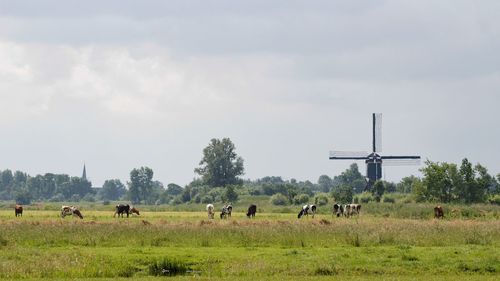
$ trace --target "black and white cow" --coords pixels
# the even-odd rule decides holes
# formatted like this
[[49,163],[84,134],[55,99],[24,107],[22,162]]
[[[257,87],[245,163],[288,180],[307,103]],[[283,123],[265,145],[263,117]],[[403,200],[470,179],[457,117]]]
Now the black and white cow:
[[337,216],[338,217],[343,216],[344,214],[344,206],[341,204],[337,203],[333,205],[333,214]]
[[248,218],[255,218],[255,215],[257,210],[257,206],[255,204],[251,204],[248,209],[247,214],[246,214]]
[[223,206],[223,207],[221,211],[220,218],[223,219],[229,218],[231,217],[232,209],[233,208],[231,204],[230,204]]
[[359,215],[361,209],[361,205],[359,204],[346,204],[344,210],[346,218],[356,214],[357,215]]
[[113,216],[114,218],[118,213],[118,217],[123,217],[123,214],[126,213],[128,219],[130,212],[130,205],[126,204],[127,205],[121,204],[115,206],[115,212]]
[[83,216],[77,207],[73,206],[62,206],[61,211],[61,217],[63,218],[66,216],[70,216],[70,215],[78,217],[81,219],[83,219]]
[[312,216],[313,219],[317,209],[315,205],[311,205],[307,204],[309,205],[304,205],[298,215],[299,220],[303,215],[308,216],[310,213]]

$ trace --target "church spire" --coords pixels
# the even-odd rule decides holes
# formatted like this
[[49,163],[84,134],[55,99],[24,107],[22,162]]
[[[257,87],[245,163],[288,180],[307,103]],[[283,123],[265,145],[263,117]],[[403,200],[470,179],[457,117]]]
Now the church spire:
[[85,162],[84,164],[82,178],[82,180],[87,180],[86,169]]

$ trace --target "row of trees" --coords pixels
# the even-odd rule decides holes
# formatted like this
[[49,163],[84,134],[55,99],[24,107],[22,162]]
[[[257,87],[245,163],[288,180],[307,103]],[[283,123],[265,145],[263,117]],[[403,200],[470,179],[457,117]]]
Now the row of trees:
[[[240,179],[244,172],[243,159],[236,154],[234,145],[228,137],[221,140],[213,138],[203,152],[203,157],[195,171],[200,176],[184,187],[171,183],[165,187],[161,182],[153,180],[154,172],[150,167],[142,167],[134,169],[130,172],[130,180],[124,185],[118,178],[105,181],[102,188],[92,188],[90,182],[83,178],[49,173],[32,177],[20,171],[13,173],[9,170],[0,171],[0,200],[15,200],[24,203],[34,200],[40,201],[119,200],[130,200],[133,204],[142,203],[148,204],[169,203],[176,204],[188,202],[203,203],[236,201],[240,195],[261,195],[274,196],[278,204],[302,204],[313,198],[317,201],[323,202],[325,197],[332,197],[339,202],[351,202],[356,194],[362,193],[366,187],[366,179],[360,172],[357,164],[353,163],[347,170],[332,178],[327,175],[321,175],[315,183],[309,181],[285,180],[276,176],[260,178],[254,181]],[[396,192],[410,194],[418,201],[461,202],[465,203],[484,202],[488,196],[500,194],[500,175],[495,178],[488,173],[487,169],[479,164],[473,165],[465,158],[460,165],[427,161],[422,169],[423,178],[412,176],[404,178],[398,184],[382,181],[376,182],[370,191],[374,199],[379,201],[385,193]]]

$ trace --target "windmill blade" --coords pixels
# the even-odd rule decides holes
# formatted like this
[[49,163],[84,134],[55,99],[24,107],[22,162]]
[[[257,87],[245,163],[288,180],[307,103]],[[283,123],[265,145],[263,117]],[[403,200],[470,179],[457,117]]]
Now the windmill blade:
[[421,157],[419,156],[383,156],[381,157],[382,159],[383,165],[392,166],[403,166],[420,165],[421,161]]
[[367,159],[368,153],[364,151],[330,151],[330,158],[328,159],[337,159],[341,160],[345,159],[346,160],[363,160]]
[[385,159],[387,160],[383,160],[382,163],[385,166],[417,166],[421,164],[421,160],[419,159]]
[[382,125],[382,114],[380,113],[373,113],[373,152],[377,152],[378,153],[382,152],[382,137],[381,133]]

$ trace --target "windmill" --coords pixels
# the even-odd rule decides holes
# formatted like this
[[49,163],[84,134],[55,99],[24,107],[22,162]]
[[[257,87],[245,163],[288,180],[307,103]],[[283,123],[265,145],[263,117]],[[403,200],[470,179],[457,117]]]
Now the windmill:
[[368,183],[366,189],[370,189],[374,183],[382,178],[382,165],[394,166],[411,165],[419,165],[421,156],[381,156],[382,146],[381,133],[382,113],[373,113],[372,147],[372,151],[371,153],[359,151],[331,151],[329,160],[364,160],[367,166],[366,179],[367,177]]

